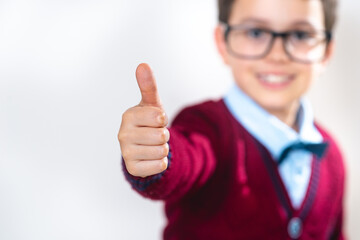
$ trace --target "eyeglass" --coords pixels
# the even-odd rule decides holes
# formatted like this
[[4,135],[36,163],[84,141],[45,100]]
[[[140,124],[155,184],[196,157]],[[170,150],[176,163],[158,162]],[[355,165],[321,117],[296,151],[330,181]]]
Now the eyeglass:
[[224,33],[229,53],[236,57],[246,59],[260,59],[266,56],[271,50],[276,38],[278,37],[282,38],[284,51],[291,60],[304,63],[312,63],[322,61],[326,55],[327,48],[332,36],[331,32],[325,31],[318,31],[294,30],[282,32],[276,32],[268,29],[256,27],[251,27],[243,25],[237,25],[231,26],[225,23],[225,33]]

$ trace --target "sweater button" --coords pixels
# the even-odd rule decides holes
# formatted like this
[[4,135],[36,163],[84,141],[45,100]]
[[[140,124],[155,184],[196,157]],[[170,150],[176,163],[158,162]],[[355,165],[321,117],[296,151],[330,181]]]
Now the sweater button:
[[292,240],[293,239],[297,239],[301,236],[302,232],[302,221],[301,219],[297,217],[292,217],[288,224],[288,233]]

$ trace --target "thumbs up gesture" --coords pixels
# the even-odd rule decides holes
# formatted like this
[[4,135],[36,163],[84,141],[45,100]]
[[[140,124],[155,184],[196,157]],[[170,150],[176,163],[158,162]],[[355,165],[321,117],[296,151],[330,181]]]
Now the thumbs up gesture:
[[120,129],[118,134],[118,138],[126,168],[131,175],[141,177],[145,177],[159,173],[163,171],[167,168],[168,161],[167,156],[169,151],[169,147],[167,143],[170,137],[169,131],[166,127],[168,120],[161,103],[157,88],[156,82],[150,67],[146,64],[140,64],[136,70],[136,77],[142,98],[140,102],[137,106],[130,108],[123,114]]

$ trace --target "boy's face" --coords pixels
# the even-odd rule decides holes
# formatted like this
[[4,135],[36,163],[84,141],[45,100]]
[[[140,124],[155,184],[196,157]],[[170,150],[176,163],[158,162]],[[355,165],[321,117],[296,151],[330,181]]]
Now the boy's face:
[[[244,59],[236,57],[229,53],[224,37],[224,31],[222,27],[218,26],[215,33],[217,45],[225,63],[230,66],[237,84],[244,92],[270,113],[282,111],[291,108],[308,89],[312,81],[317,78],[322,71],[331,54],[333,46],[331,41],[325,58],[321,62],[313,63],[303,63],[294,61],[290,59],[284,50],[282,38],[276,38],[271,50],[265,57],[255,60]],[[257,28],[267,29],[272,31],[281,32],[293,30],[299,30],[308,31],[325,30],[323,9],[321,0],[235,0],[229,20],[229,25],[248,25]]]

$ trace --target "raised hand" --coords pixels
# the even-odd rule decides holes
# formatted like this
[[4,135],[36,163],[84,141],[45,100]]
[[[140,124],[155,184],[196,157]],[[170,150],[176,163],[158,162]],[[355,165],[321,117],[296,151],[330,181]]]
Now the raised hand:
[[143,63],[138,66],[136,70],[136,77],[139,88],[141,92],[142,99],[138,105],[127,110],[123,115],[118,137],[125,165],[129,173],[134,176],[145,177],[159,173],[163,171],[167,168],[168,161],[167,156],[169,151],[169,147],[167,143],[170,137],[169,131],[166,127],[168,120],[161,103],[157,88],[156,82],[150,67]]

